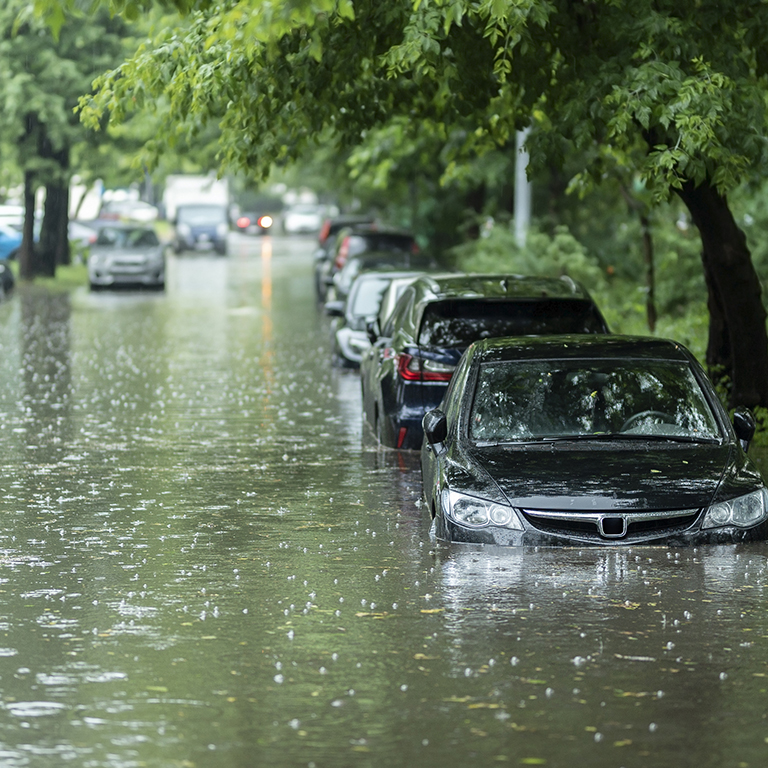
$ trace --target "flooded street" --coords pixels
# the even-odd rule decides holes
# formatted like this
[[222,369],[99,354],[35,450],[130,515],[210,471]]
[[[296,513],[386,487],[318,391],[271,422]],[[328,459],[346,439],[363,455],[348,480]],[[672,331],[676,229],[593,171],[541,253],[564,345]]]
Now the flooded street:
[[768,753],[768,547],[760,545],[690,549],[636,548],[492,550],[430,542],[416,455],[379,450],[363,439],[358,376],[329,367],[328,325],[314,306],[311,239],[239,239],[227,259],[209,255],[169,257],[166,293],[21,290],[0,306],[0,460],[3,466],[0,540],[0,766],[248,768],[252,766],[547,766],[719,768],[764,767]]

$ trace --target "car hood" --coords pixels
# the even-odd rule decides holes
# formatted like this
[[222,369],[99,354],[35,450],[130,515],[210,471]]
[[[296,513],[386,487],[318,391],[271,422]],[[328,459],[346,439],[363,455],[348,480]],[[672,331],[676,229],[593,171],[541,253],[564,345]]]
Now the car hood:
[[95,247],[91,249],[91,254],[103,258],[136,259],[134,260],[149,258],[157,256],[162,253],[162,246],[149,246],[141,248],[131,247],[127,248],[105,247]]
[[735,448],[729,444],[662,447],[626,447],[613,443],[610,447],[606,445],[570,449],[557,444],[546,444],[527,447],[505,446],[472,450],[473,458],[483,469],[512,506],[531,509],[577,512],[682,509],[700,508],[711,504],[719,488],[722,493],[723,477],[729,478],[725,497],[737,495],[742,487],[750,491],[759,481],[749,472],[744,476],[746,456],[739,466],[734,466]]

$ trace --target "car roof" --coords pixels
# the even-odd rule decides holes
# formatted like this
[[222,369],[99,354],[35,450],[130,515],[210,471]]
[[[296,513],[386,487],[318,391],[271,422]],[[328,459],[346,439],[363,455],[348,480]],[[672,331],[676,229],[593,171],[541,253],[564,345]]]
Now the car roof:
[[130,222],[119,220],[101,220],[97,223],[85,224],[81,222],[76,222],[80,225],[94,230],[108,229],[127,230],[144,230],[156,232],[155,228],[151,223],[137,222]]
[[368,280],[380,280],[385,279],[391,282],[397,279],[407,278],[412,281],[424,273],[422,271],[408,270],[397,269],[397,270],[382,269],[378,270],[373,270],[360,273],[356,278],[354,284],[363,283]]
[[353,270],[352,264],[359,264],[362,269],[366,269],[367,265],[376,264],[381,271],[387,270],[387,265],[391,265],[393,269],[401,271],[409,271],[409,265],[413,264],[411,271],[422,271],[432,265],[432,260],[426,255],[422,253],[413,253],[406,251],[388,251],[366,251],[349,257],[340,271]]
[[484,339],[473,344],[470,348],[472,355],[477,362],[501,362],[510,360],[573,359],[638,359],[675,361],[690,363],[694,358],[686,347],[674,340],[651,337],[592,334],[577,335],[509,337]]
[[419,303],[441,299],[474,298],[512,298],[525,299],[548,298],[590,299],[588,292],[577,282],[566,276],[555,278],[525,276],[510,274],[454,273],[439,275],[426,275],[414,283]]

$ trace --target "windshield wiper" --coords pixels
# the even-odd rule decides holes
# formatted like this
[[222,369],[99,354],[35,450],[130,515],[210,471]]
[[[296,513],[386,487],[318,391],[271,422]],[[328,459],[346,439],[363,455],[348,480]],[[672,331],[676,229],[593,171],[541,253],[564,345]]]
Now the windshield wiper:
[[609,441],[631,441],[674,442],[700,444],[718,444],[722,441],[716,438],[680,435],[646,434],[624,433],[607,433],[600,433],[554,436],[546,436],[517,440],[477,441],[477,445],[481,447],[487,447],[495,445],[524,444],[541,444],[561,442]]

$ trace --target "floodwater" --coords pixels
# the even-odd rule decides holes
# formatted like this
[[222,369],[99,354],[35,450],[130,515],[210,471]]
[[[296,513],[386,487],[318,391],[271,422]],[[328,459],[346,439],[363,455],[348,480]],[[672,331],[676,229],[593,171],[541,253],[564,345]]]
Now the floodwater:
[[549,766],[718,768],[764,766],[768,757],[768,548],[758,545],[692,549],[634,548],[493,550],[437,545],[429,539],[416,456],[378,450],[362,437],[358,378],[329,368],[327,325],[313,305],[311,239],[238,239],[229,258],[190,255],[170,259],[167,293],[20,290],[0,307],[0,456],[2,467],[0,562],[0,766],[248,768],[252,766]]

